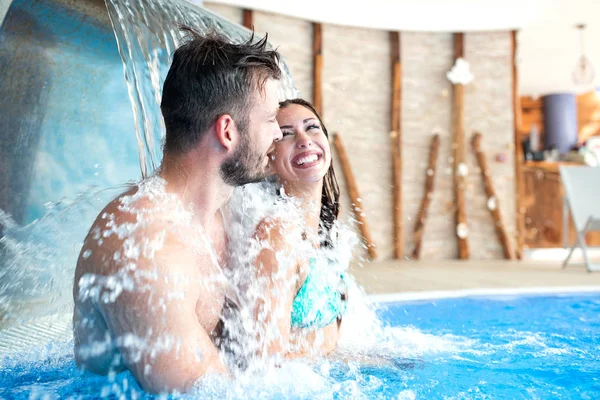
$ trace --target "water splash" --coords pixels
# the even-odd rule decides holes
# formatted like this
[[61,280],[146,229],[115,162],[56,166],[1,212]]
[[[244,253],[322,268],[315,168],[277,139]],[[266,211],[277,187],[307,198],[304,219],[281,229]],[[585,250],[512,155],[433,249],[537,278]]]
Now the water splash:
[[[75,198],[65,199],[56,203],[46,203],[46,214],[41,218],[21,227],[7,214],[0,210],[0,260],[3,267],[0,271],[0,325],[5,325],[19,317],[23,322],[60,310],[67,310],[71,306],[70,291],[75,263],[80,248],[88,228],[101,208],[124,189],[123,185],[110,188],[90,188]],[[140,166],[143,177],[149,177],[160,162],[160,147],[164,134],[164,128],[160,110],[161,89],[170,61],[171,55],[181,37],[178,28],[178,24],[186,24],[197,28],[202,31],[214,26],[234,41],[243,41],[249,37],[249,31],[187,1],[137,0],[124,2],[107,0],[106,5],[123,63],[124,73],[134,117]],[[282,61],[284,73],[280,89],[282,98],[296,94],[288,69]]]
[[[131,211],[139,216],[138,223],[117,224],[109,214],[99,216],[107,221],[105,230],[91,233],[99,244],[113,236],[122,238],[138,230],[148,218],[145,208],[135,208],[140,196],[164,197],[164,189],[157,180],[148,179],[160,163],[159,145],[165,136],[160,110],[161,88],[172,53],[181,37],[177,25],[184,24],[203,30],[214,27],[237,42],[248,38],[250,32],[186,1],[148,0],[105,0],[121,56],[134,118],[142,176],[147,179],[141,190],[120,200],[121,211]],[[71,292],[74,268],[87,230],[101,208],[125,187],[102,190],[91,190],[73,201],[49,205],[48,212],[44,218],[22,228],[4,214],[0,214],[2,227],[3,268],[0,272],[0,302],[1,322],[11,322],[19,314],[19,323],[35,319],[40,315],[63,314],[72,311]],[[245,394],[250,388],[250,397],[279,396],[318,397],[329,398],[338,396],[363,398],[382,383],[361,374],[358,361],[370,359],[378,363],[388,363],[389,352],[399,355],[397,334],[381,327],[372,309],[366,305],[364,293],[353,283],[349,291],[350,304],[348,316],[344,320],[338,360],[355,359],[347,365],[340,361],[319,360],[315,362],[301,361],[285,363],[280,369],[253,359],[251,354],[260,344],[247,340],[258,322],[253,315],[240,313],[242,343],[249,343],[245,353],[250,362],[257,361],[260,367],[238,374],[239,384],[205,382],[197,390],[197,397],[247,398]],[[103,277],[88,275],[82,277],[82,290],[78,295],[100,302],[111,303],[128,291],[144,291],[144,281],[159,279],[157,274],[144,275],[135,270],[136,260],[141,256],[152,258],[154,252],[162,247],[161,231],[153,241],[128,241],[113,261],[123,263],[126,267],[118,274]],[[236,192],[230,205],[240,219],[233,218],[229,233],[241,237],[251,237],[257,222],[267,214],[289,218],[295,213],[291,198],[284,204],[277,195],[266,196],[265,187],[251,186]],[[257,254],[257,243],[248,242],[247,247],[239,246],[232,254],[231,264],[239,266],[229,278],[236,284],[230,289],[231,298],[240,300],[248,286],[248,266]],[[178,346],[170,337],[161,337],[157,346],[148,346],[148,336],[125,335],[115,339],[137,355],[146,352],[168,351]],[[110,374],[100,395],[120,395],[140,392],[131,376]],[[59,351],[51,349],[51,365],[67,369],[70,379],[77,374],[70,354],[73,344],[69,337]],[[337,251],[339,264],[347,264],[356,240],[341,227],[341,244]],[[282,63],[284,73],[279,95],[281,99],[295,97],[296,93],[286,66]],[[98,340],[83,349],[91,354],[105,349],[106,341]],[[245,294],[255,298],[262,294],[256,281]],[[380,349],[375,351],[382,338],[387,340],[385,359]],[[189,210],[181,209],[181,223],[185,225],[189,217]],[[95,256],[88,248],[82,253],[83,258]],[[245,196],[241,191],[249,193],[252,200],[239,202]],[[201,283],[208,285],[223,283],[218,280]],[[305,377],[310,384],[300,383],[299,376]],[[265,379],[257,382],[257,369]],[[164,303],[157,300],[155,307],[163,307]],[[400,335],[400,340],[406,340],[407,335]],[[335,368],[342,369],[336,377]],[[35,355],[39,365],[40,354]],[[200,244],[209,244],[205,239]],[[331,257],[323,252],[322,257]]]
[[47,212],[44,217],[24,226],[20,226],[7,214],[0,210],[0,230],[4,234],[0,238],[0,312],[0,327],[18,323],[24,323],[45,316],[58,314],[72,310],[71,290],[73,283],[73,274],[78,254],[84,237],[99,210],[108,200],[124,189],[126,185],[108,189],[92,189],[71,201],[66,200],[56,203],[46,203]]

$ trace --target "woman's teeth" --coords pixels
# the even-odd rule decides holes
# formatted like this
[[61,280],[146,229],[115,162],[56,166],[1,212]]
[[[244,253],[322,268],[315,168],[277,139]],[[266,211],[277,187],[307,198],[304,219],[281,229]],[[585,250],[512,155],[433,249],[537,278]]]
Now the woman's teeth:
[[318,155],[314,154],[307,156],[300,159],[295,162],[296,165],[303,165],[307,163],[313,162],[318,160]]

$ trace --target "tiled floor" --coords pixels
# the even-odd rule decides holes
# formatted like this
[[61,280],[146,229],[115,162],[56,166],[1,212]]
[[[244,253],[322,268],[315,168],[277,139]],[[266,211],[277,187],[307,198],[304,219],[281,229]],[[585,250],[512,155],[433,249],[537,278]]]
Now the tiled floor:
[[385,261],[383,262],[366,263],[362,266],[355,265],[351,267],[351,272],[368,294],[377,294],[401,292],[442,291],[460,289],[481,289],[547,287],[570,287],[593,286],[600,287],[600,272],[588,273],[582,264],[575,264],[563,270],[559,262],[535,261],[524,261],[518,262],[498,261]]

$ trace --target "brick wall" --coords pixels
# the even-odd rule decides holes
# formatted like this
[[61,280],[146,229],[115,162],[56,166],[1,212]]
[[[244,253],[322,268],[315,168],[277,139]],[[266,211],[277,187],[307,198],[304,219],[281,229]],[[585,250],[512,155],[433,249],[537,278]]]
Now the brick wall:
[[[323,118],[330,132],[340,132],[350,159],[374,241],[377,246],[379,259],[390,259],[393,253],[392,180],[392,165],[389,143],[391,96],[390,49],[388,32],[383,31],[332,25],[323,25]],[[423,238],[422,259],[451,259],[457,256],[453,208],[451,136],[452,88],[445,75],[452,65],[452,33],[401,33],[402,89],[403,203],[405,253],[409,254],[413,248],[412,230],[423,193],[429,145],[433,133],[439,133],[441,138],[435,187]],[[467,180],[467,214],[470,231],[470,246],[472,259],[502,258],[501,247],[496,237],[483,186],[470,145],[471,133],[476,130],[484,135],[483,144],[499,199],[505,223],[510,234],[514,233],[515,219],[512,106],[511,86],[510,32],[494,32],[490,33],[469,33],[465,35],[465,55],[476,78],[465,90],[465,123],[466,157],[469,173]],[[273,14],[254,12],[254,23],[257,33],[269,32],[270,43],[278,47],[288,66],[302,97],[312,101],[312,26],[310,22]],[[237,23],[242,23],[242,10],[206,2],[205,7]],[[349,200],[341,170],[335,159],[336,169],[342,192],[342,220],[349,221]],[[495,156],[500,153],[507,155],[505,163],[495,162]]]
[[[392,213],[392,162],[389,147],[391,83],[390,56],[390,49],[387,32],[327,25],[323,29],[323,105],[324,121],[330,132],[339,132],[346,149],[362,200],[362,207],[380,258],[390,258],[393,251],[393,236],[391,219]],[[335,166],[341,191],[342,218],[348,219],[350,208],[350,201],[341,168],[336,162]]]

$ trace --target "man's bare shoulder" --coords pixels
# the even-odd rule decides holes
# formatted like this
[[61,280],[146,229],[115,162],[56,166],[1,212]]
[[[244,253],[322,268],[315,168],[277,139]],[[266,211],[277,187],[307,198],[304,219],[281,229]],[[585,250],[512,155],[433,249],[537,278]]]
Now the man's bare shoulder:
[[[189,219],[175,202],[165,197],[157,199],[156,196],[140,193],[139,187],[134,187],[110,202],[98,215],[84,241],[78,260],[75,278],[77,282],[80,277],[86,273],[102,275],[110,275],[118,273],[125,267],[140,269],[159,268],[166,257],[180,262],[169,262],[173,269],[192,266],[193,248],[192,244],[194,235]],[[190,262],[181,262],[187,259]]]

